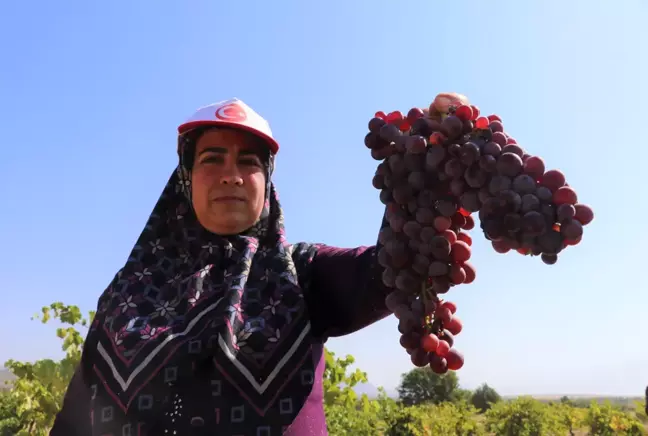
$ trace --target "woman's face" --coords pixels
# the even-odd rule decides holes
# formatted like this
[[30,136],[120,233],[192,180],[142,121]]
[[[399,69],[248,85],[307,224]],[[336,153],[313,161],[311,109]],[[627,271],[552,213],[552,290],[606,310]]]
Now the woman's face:
[[260,217],[265,199],[265,170],[260,157],[259,141],[251,135],[241,131],[226,129],[210,129],[197,140],[192,175],[192,203],[199,222],[204,227],[213,233],[221,235],[229,235],[241,233],[253,226]]

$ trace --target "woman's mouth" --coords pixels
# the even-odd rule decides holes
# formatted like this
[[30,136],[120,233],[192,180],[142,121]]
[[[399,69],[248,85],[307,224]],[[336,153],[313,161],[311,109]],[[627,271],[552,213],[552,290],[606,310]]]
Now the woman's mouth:
[[222,197],[217,197],[212,201],[219,202],[244,202],[245,200],[244,198],[235,196],[220,196]]

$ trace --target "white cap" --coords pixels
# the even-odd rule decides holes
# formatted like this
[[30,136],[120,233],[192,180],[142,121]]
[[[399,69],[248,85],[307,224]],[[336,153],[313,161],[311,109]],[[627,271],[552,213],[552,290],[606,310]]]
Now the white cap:
[[199,109],[186,121],[177,128],[180,135],[194,128],[205,126],[225,126],[244,130],[256,135],[263,139],[268,143],[270,150],[275,155],[279,149],[279,145],[273,136],[268,122],[242,101],[235,98],[206,106]]

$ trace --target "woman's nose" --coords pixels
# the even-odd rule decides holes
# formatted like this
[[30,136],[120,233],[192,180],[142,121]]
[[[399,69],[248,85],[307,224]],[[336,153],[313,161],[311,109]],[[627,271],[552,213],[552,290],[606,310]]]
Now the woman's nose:
[[221,178],[221,184],[228,185],[235,185],[239,186],[243,184],[243,180],[241,176],[237,174],[231,174],[229,175],[223,175]]

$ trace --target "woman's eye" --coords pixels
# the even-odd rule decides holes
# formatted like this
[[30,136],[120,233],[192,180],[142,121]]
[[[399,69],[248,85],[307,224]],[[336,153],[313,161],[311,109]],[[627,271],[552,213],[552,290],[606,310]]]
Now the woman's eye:
[[222,156],[214,155],[213,156],[209,156],[203,159],[201,163],[219,163],[223,161],[223,160]]
[[256,166],[260,167],[261,165],[258,160],[254,159],[243,159],[239,161],[241,162],[240,163],[247,166]]

